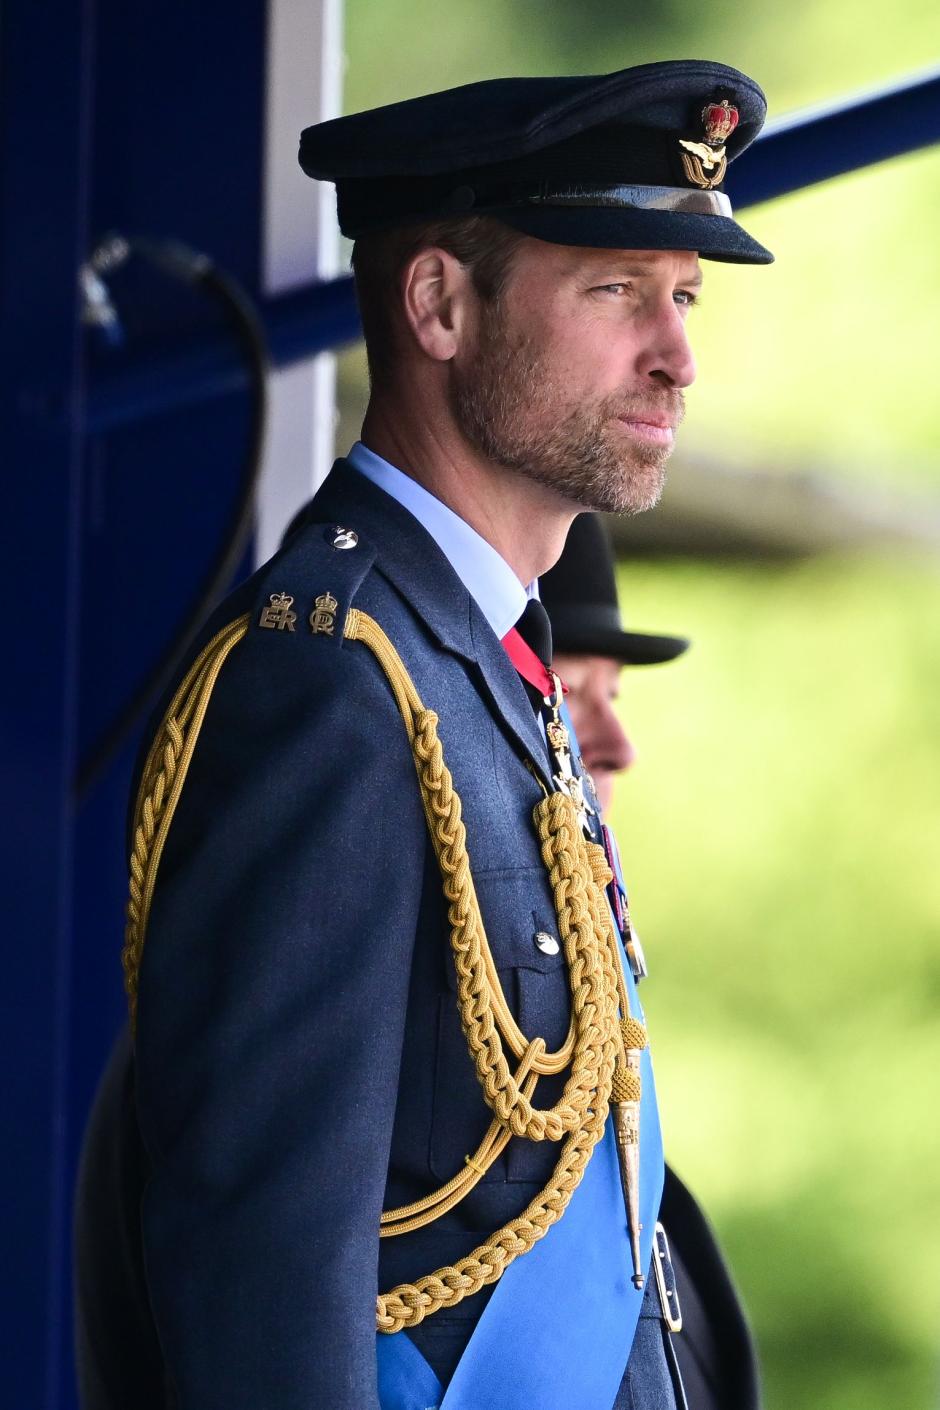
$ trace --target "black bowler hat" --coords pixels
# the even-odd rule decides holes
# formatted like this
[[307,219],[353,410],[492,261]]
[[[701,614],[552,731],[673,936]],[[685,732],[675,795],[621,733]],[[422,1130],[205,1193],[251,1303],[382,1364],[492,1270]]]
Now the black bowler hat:
[[735,222],[722,186],[728,164],[756,138],[766,115],[766,101],[757,83],[733,68],[711,62],[691,60],[649,64],[602,76],[494,79],[317,124],[301,133],[300,162],[307,175],[336,182],[340,229],[353,239],[379,229],[477,213],[493,216],[524,233],[552,243],[599,248],[691,250],[711,259],[743,263],[770,263],[774,257]]
[[574,520],[561,557],[554,567],[539,578],[539,594],[551,621],[553,649],[558,652],[608,657],[629,665],[653,664],[671,660],[685,652],[690,644],[688,639],[627,631],[622,626],[616,588],[614,562],[606,527],[600,516],[594,513],[583,513]]

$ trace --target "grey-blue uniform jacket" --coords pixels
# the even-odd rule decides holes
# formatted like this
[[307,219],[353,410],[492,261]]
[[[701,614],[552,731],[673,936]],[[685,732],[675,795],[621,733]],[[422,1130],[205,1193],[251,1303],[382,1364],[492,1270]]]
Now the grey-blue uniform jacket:
[[[426,1230],[379,1241],[380,1212],[419,1199],[457,1174],[491,1120],[461,1032],[440,873],[430,845],[410,747],[389,686],[371,652],[341,635],[351,605],[374,617],[395,644],[425,704],[438,713],[444,753],[462,802],[475,886],[500,979],[523,1031],[559,1047],[569,1026],[569,997],[563,953],[546,954],[533,937],[557,930],[553,902],[530,815],[550,780],[544,742],[524,688],[492,629],[426,530],[396,502],[340,461],[286,545],[214,614],[193,654],[226,623],[248,612],[249,628],[220,671],[160,864],[141,966],[135,1090],[112,1081],[112,1128],[91,1135],[78,1209],[79,1358],[87,1410],[173,1405],[192,1410],[377,1410],[375,1304],[376,1294],[458,1260],[525,1207],[553,1171],[557,1148],[514,1139],[466,1200]],[[464,1344],[485,1305],[486,1290],[427,1321],[414,1338],[433,1361],[436,1339]],[[264,628],[260,618],[273,593],[293,597],[294,631]],[[311,633],[307,616],[326,593],[336,599],[334,635]],[[745,1384],[754,1380],[744,1323],[732,1328]],[[110,1180],[122,1187],[123,1216],[102,1202]],[[355,548],[335,548],[337,525],[356,531]],[[539,1105],[555,1100],[558,1078],[539,1082]],[[117,1286],[125,1289],[123,1312],[107,1313]],[[126,1346],[140,1347],[140,1375],[127,1362]],[[753,1405],[750,1389],[728,1405]]]

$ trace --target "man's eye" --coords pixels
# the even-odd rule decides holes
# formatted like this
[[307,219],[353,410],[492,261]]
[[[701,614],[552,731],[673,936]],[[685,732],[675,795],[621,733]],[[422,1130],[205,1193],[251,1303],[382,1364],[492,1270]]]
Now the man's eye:
[[684,306],[689,308],[697,306],[700,301],[699,296],[694,292],[687,290],[677,290],[674,294],[674,301]]
[[623,295],[632,291],[632,284],[625,282],[621,282],[602,286],[598,286],[597,292],[609,292],[618,295]]

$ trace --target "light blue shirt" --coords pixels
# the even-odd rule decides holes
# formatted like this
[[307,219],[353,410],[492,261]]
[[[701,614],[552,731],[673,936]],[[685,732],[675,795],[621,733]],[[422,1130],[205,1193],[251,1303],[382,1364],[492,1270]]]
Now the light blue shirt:
[[529,598],[538,596],[537,579],[524,588],[510,566],[495,549],[465,521],[416,481],[367,448],[362,442],[357,441],[345,459],[361,474],[391,496],[417,519],[434,539],[500,639],[512,628],[521,615]]

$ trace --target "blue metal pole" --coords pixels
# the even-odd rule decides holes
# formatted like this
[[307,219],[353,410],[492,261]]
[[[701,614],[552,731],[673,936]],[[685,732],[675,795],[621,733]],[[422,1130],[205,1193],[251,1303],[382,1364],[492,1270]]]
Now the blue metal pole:
[[914,79],[857,98],[795,113],[769,125],[749,150],[730,169],[727,184],[734,206],[741,209],[940,142],[940,67]]
[[[163,349],[157,359],[143,350],[115,351],[113,371],[101,369],[88,406],[87,431],[98,434],[176,406],[230,393],[248,385],[244,357],[229,337],[219,334],[197,340],[192,337]],[[266,300],[260,307],[272,362],[276,366],[286,366],[317,353],[357,340],[361,334],[351,275]]]

